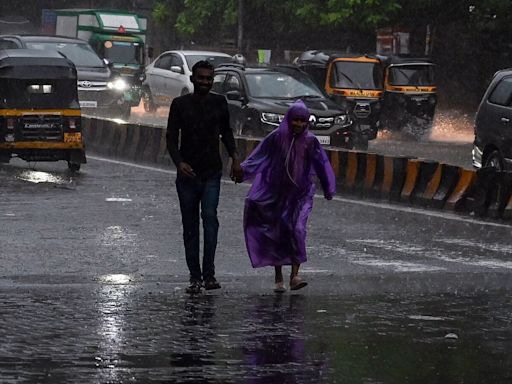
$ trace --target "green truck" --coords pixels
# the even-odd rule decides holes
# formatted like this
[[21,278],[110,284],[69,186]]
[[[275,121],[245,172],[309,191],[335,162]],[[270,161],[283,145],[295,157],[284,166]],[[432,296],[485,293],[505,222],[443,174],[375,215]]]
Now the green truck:
[[145,55],[145,41],[147,25],[147,18],[135,13],[116,10],[92,9],[60,9],[54,10],[44,9],[42,16],[42,30],[44,34],[74,37],[87,41],[96,52],[105,62],[111,70],[112,76],[108,86],[124,92],[125,117],[129,116],[131,107],[139,104],[141,97],[141,76],[144,71]]

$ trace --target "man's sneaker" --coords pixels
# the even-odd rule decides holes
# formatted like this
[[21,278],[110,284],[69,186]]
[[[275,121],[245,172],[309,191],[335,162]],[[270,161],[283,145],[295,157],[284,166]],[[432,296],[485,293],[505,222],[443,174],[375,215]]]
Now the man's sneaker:
[[197,294],[201,293],[201,290],[202,286],[200,281],[192,281],[188,287],[186,289],[186,293],[193,294]]
[[221,287],[221,286],[214,277],[211,279],[205,280],[204,284],[205,290],[211,290],[220,289]]

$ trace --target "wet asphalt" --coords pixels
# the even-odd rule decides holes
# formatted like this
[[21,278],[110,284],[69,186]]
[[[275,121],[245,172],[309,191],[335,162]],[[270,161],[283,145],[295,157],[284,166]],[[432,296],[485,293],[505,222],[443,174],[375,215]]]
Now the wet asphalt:
[[0,245],[0,383],[450,383],[510,383],[512,378],[511,341],[512,244],[509,224],[448,213],[339,197],[330,202],[317,198],[308,227],[308,262],[303,267],[303,275],[310,285],[301,291],[279,295],[272,293],[272,271],[252,269],[246,256],[241,227],[243,200],[249,186],[223,182],[219,214],[221,228],[217,258],[217,276],[224,288],[195,296],[185,295],[187,273],[181,241],[181,225],[172,171],[113,162],[90,154],[89,161],[78,175],[68,173],[65,164],[29,164],[15,159],[8,165],[0,165]]

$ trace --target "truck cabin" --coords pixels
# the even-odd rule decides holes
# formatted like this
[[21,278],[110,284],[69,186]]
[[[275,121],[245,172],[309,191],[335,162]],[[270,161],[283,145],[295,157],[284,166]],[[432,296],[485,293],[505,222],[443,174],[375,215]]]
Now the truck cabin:
[[127,37],[115,35],[104,35],[96,34],[91,40],[91,45],[98,55],[116,66],[116,64],[127,65],[134,65],[139,66],[143,65],[145,61],[144,44],[142,40],[136,37]]

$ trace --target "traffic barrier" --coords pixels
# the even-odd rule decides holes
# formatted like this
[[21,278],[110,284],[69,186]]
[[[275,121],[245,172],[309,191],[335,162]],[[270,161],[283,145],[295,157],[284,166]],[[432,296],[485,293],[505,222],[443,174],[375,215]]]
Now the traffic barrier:
[[404,187],[401,193],[401,201],[405,202],[414,203],[414,196],[418,194],[418,190],[424,188],[427,182],[425,173],[431,173],[432,164],[425,165],[422,161],[415,159],[409,159],[407,166],[406,178]]
[[385,165],[384,170],[384,187],[381,195],[391,201],[400,201],[403,188],[407,176],[408,164],[411,159],[406,157],[390,157],[386,156],[384,160]]
[[473,213],[481,217],[487,216],[487,210],[490,204],[492,196],[496,187],[497,174],[494,168],[482,168],[477,171],[475,181],[468,192],[462,211]]
[[[328,148],[327,154],[336,176],[338,193],[405,203],[438,209],[467,213],[496,218],[512,220],[512,173],[502,172],[486,168],[475,171],[436,162],[406,157],[396,157],[364,152]],[[119,124],[115,121],[83,117],[82,125],[87,151],[97,152],[108,156],[141,162],[156,163],[164,165],[173,165],[167,150],[165,128],[145,126],[138,124]],[[240,159],[245,159],[259,143],[258,139],[237,137],[236,141]],[[231,163],[223,145],[221,144],[225,175],[229,172]]]
[[458,170],[459,176],[457,183],[453,190],[446,201],[443,208],[447,210],[458,211],[462,210],[467,196],[468,192],[475,182],[476,178],[476,172],[472,170],[468,170],[459,168]]
[[428,202],[428,206],[440,209],[446,204],[447,200],[455,189],[461,177],[462,169],[456,166],[444,164],[439,165],[441,174],[440,179],[436,186],[435,191],[430,184],[427,189],[427,193],[423,196]]
[[511,193],[512,189],[512,174],[508,172],[496,172],[495,182],[492,188],[490,188],[490,194],[488,210],[488,216],[494,218],[500,218],[504,215],[504,211],[510,200]]

